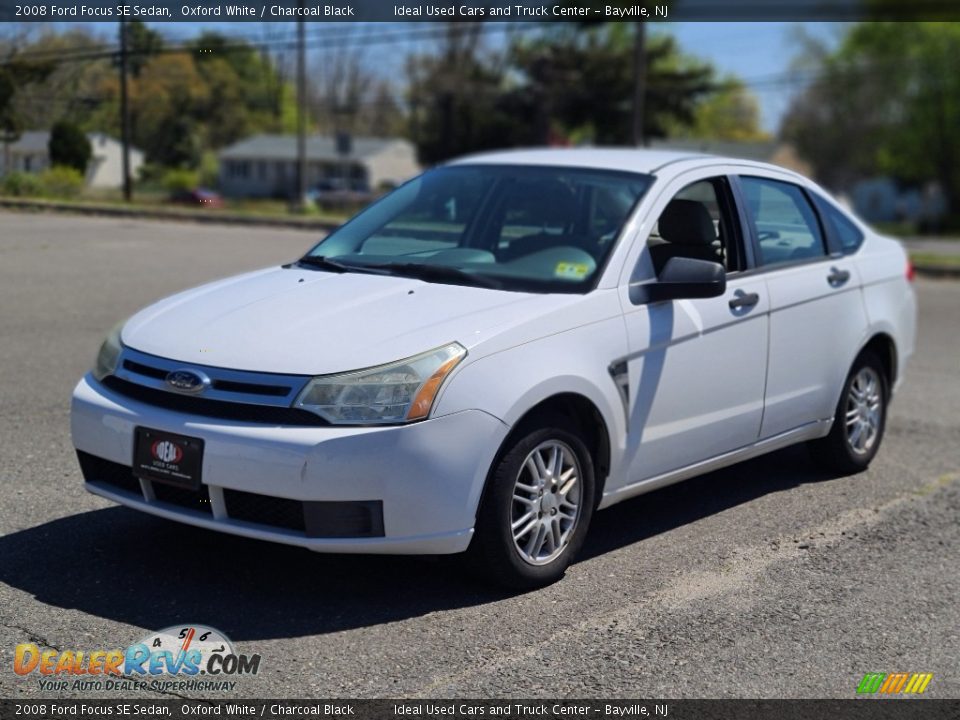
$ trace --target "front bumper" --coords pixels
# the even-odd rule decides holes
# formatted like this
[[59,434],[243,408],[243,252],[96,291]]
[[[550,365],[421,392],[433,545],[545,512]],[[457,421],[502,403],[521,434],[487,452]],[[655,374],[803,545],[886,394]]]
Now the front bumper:
[[[501,421],[479,410],[468,410],[404,426],[370,427],[300,427],[245,423],[187,415],[141,403],[110,390],[88,375],[74,389],[70,424],[75,448],[82,453],[108,463],[87,464],[86,490],[111,500],[155,515],[214,530],[304,547],[315,551],[345,553],[446,554],[464,551],[471,540],[477,507],[488,470],[508,429]],[[154,492],[154,482],[133,480],[129,489],[90,474],[90,466],[132,467],[134,428],[139,426],[200,438],[205,442],[202,470],[205,506],[173,503],[168,492]],[[297,529],[232,517],[225,497],[237,496],[235,492],[310,503],[382,503],[382,537],[311,537]]]

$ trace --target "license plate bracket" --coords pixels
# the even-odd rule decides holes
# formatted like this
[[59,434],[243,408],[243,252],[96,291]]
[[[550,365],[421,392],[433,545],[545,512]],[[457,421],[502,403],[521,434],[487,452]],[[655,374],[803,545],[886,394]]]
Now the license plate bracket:
[[140,478],[198,492],[200,488],[204,443],[202,439],[136,426],[134,441],[133,474]]

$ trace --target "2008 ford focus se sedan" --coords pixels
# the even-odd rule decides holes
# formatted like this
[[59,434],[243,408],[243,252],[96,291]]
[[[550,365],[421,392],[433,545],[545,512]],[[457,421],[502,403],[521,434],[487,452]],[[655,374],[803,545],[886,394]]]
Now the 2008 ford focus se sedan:
[[531,150],[470,157],[427,172],[365,209],[296,261],[182,292],[143,310],[109,333],[92,370],[74,390],[71,431],[88,491],[125,505],[195,526],[336,553],[461,553],[499,582],[527,588],[559,579],[579,549],[597,510],[652,489],[796,443],[807,442],[815,459],[839,474],[860,471],[875,457],[883,436],[887,407],[913,349],[916,310],[909,262],[901,246],[860,224],[810,180],[774,166],[724,158],[631,150]]

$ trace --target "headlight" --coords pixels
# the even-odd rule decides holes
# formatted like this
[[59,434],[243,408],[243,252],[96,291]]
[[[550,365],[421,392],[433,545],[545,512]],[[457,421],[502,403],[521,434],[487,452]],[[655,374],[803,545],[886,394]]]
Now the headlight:
[[456,342],[398,362],[345,374],[317,377],[310,381],[295,401],[294,406],[313,412],[334,424],[382,424],[403,423],[424,419],[429,415],[435,398],[444,380],[466,354],[466,349]]
[[113,328],[104,341],[100,348],[93,371],[93,375],[98,381],[102,381],[106,377],[113,374],[117,368],[120,355],[123,348],[121,340],[121,329],[125,323],[121,322]]

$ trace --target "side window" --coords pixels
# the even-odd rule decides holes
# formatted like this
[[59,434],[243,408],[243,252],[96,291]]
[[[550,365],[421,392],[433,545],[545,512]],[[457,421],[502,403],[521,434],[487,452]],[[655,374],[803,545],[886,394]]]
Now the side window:
[[712,178],[695,182],[679,191],[663,210],[647,241],[650,254],[655,270],[659,276],[668,260],[674,257],[682,257],[722,263],[729,272],[742,269],[738,241],[731,214],[726,178]]
[[863,242],[864,236],[857,226],[841,211],[818,195],[813,194],[814,201],[828,231],[840,245],[844,254],[850,254],[856,251]]
[[760,265],[769,265],[799,261],[826,256],[826,250],[823,236],[817,216],[802,190],[797,186],[790,183],[755,177],[741,177],[741,184],[747,205],[747,212],[759,241]]

